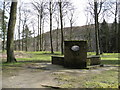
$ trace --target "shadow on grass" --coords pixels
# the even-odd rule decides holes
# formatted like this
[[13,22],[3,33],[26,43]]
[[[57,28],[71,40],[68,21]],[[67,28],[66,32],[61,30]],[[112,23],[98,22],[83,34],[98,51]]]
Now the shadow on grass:
[[104,64],[119,64],[120,66],[120,60],[101,60],[101,63]]
[[24,62],[22,63],[27,62],[38,63],[43,63],[44,62],[48,63],[52,61],[43,61],[45,60],[41,61],[43,60],[37,60],[39,61],[35,60],[37,61],[30,60],[32,61],[17,61],[20,62]]
[[30,60],[32,61],[19,61],[11,63],[3,62],[0,64],[3,66],[16,66],[17,64],[17,66],[29,63],[50,63],[50,61],[34,61]]
[[61,54],[53,53],[55,54],[47,53],[39,53],[34,55],[59,55]]

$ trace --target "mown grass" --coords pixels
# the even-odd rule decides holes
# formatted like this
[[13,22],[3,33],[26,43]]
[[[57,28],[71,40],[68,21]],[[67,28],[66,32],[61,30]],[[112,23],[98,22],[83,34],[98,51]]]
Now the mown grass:
[[[16,64],[24,64],[22,63],[24,62],[28,62],[41,61],[42,63],[42,61],[46,62],[50,62],[51,60],[51,56],[64,56],[60,54],[62,53],[58,52],[54,52],[54,54],[51,54],[51,52],[47,51],[31,52],[25,52],[21,51],[19,52],[28,55],[26,57],[16,58],[18,62],[16,63],[2,63],[6,65],[7,64],[11,64],[9,65]],[[120,60],[118,60],[119,58],[118,59],[119,54],[118,56],[119,53],[103,53],[101,56],[100,54],[101,58],[101,63],[104,64],[120,64]],[[95,55],[95,52],[88,52],[87,54],[88,56],[93,55]],[[18,52],[20,51],[15,51]],[[22,60],[23,62],[21,62]]]
[[51,56],[61,56],[60,53],[61,52],[55,52],[54,54],[50,54],[52,53],[48,51],[43,51],[39,52],[25,52],[31,56],[28,58],[17,58],[18,61],[51,61]]
[[[29,63],[38,61],[39,62],[50,62],[51,60],[51,56],[64,56],[60,54],[62,53],[58,52],[56,52],[53,54],[52,55],[50,51],[45,51],[33,52],[29,52],[19,51],[15,51],[16,54],[17,52],[19,56],[19,52],[21,55],[23,55],[23,57],[17,58],[16,57],[17,62],[10,63],[6,63],[6,59],[4,59],[2,65],[17,65]],[[4,54],[6,53],[4,52],[3,52]],[[21,54],[21,53],[22,53],[23,54]]]
[[119,53],[103,53],[101,56],[102,64],[120,64],[119,55]]

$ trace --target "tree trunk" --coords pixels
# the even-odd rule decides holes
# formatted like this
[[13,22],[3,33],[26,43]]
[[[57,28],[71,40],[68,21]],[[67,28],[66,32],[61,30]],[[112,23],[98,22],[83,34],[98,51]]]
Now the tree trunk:
[[19,22],[18,31],[18,35],[19,39],[18,42],[19,40],[18,49],[20,52],[21,48],[20,41],[21,43],[20,38],[20,31],[21,19],[21,11],[20,13],[21,7],[19,7]]
[[25,49],[27,53],[28,50],[28,33],[26,33],[25,42]]
[[22,38],[22,51],[24,51],[24,33],[26,20],[23,22],[23,27]]
[[72,40],[72,27],[73,29],[72,25],[72,21],[70,19],[70,40]]
[[17,2],[12,2],[11,7],[10,13],[10,17],[8,25],[7,39],[7,62],[17,62],[14,55],[14,32],[16,21],[16,16],[17,6]]
[[50,38],[51,50],[52,55],[54,53],[53,50],[52,37],[52,10],[51,3],[52,3],[51,0],[49,4],[50,12]]
[[15,36],[14,45],[14,49],[16,52],[17,48],[17,44],[16,33]]
[[41,42],[42,40],[42,51],[44,51],[44,22],[45,22],[43,18],[42,29],[42,37],[41,35],[42,39]]
[[[118,17],[119,15],[119,19],[118,30],[118,53],[120,53],[120,13],[119,13]],[[119,6],[119,10],[118,8],[119,12],[120,12],[120,4]]]
[[[118,5],[117,1],[118,0],[116,0],[116,4],[115,17],[115,29],[116,41],[116,50],[114,51],[118,52],[118,30],[117,27],[118,29],[117,25],[118,27],[117,21],[117,17],[118,7],[117,3]],[[119,11],[119,13],[120,13],[120,12]]]
[[41,29],[42,23],[42,12],[41,10],[40,19],[40,51],[42,51],[42,27]]
[[3,13],[2,18],[2,22],[3,26],[2,24],[3,36],[3,45],[2,49],[4,52],[5,48],[5,37],[6,33],[5,28],[6,30],[5,26],[6,28],[5,23],[5,19],[4,21],[5,15],[5,1],[3,4],[3,11],[2,15]]
[[[22,52],[24,49],[24,35],[22,38]],[[23,27],[23,31],[24,33],[24,29]]]
[[35,41],[36,42],[35,36],[35,32],[34,25],[32,25],[34,34],[33,43],[33,45],[34,49],[32,50],[36,51]]
[[96,45],[96,55],[99,55],[100,54],[99,43],[99,36],[98,32],[99,34],[99,29],[98,16],[97,10],[98,4],[96,0],[94,0],[94,12],[95,18],[94,16],[95,20],[95,33]]
[[39,51],[39,43],[40,39],[39,28],[39,14],[38,16],[38,33],[37,42],[36,46],[37,44],[36,48],[37,46],[36,51]]
[[117,24],[117,19],[116,21],[117,18],[115,16],[115,51],[117,54],[118,48],[118,37]]
[[59,29],[59,17],[57,21],[57,25],[56,38],[56,51],[58,51],[58,47],[60,46],[58,44],[59,40],[58,42],[59,36],[58,38],[59,32],[58,33]]
[[63,31],[63,21],[62,8],[62,4],[61,0],[60,0],[59,4],[60,16],[61,29],[61,52],[62,56],[64,53],[63,46],[64,42]]

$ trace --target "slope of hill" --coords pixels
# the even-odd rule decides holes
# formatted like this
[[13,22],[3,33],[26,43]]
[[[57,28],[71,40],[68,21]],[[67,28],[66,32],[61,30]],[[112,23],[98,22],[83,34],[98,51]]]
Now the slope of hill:
[[[95,44],[96,46],[95,41],[96,43],[95,38],[95,31],[93,23],[92,25],[79,26],[73,27],[72,32],[70,28],[71,27],[65,27],[63,32],[64,34],[64,40],[80,40],[86,40],[88,44],[88,51],[95,51]],[[108,26],[109,30],[108,29],[108,33],[106,29],[103,29],[103,32],[101,32],[101,28],[100,31],[100,39],[105,41],[101,41],[104,42],[101,46],[101,49],[105,49],[106,47],[105,48],[105,43],[106,38],[108,38],[108,42],[109,42],[107,46],[108,46],[111,53],[111,51],[114,52],[115,48],[115,34],[114,27],[110,25],[113,25],[109,23]],[[53,47],[54,51],[60,51],[61,47],[61,31],[59,28],[58,30],[56,29],[54,30],[52,30],[52,35]],[[50,32],[45,32],[47,33],[42,34],[42,46],[41,46],[43,51],[50,51],[51,47],[50,46]],[[38,43],[38,38],[41,38],[37,36],[38,37],[32,38],[32,37],[28,39],[27,43],[28,49],[28,51],[33,51],[38,50],[38,46],[36,45],[38,45],[37,41]],[[24,49],[23,47],[24,51],[26,49],[25,44],[26,46],[26,40],[24,39],[25,40],[20,40],[21,42],[21,45],[20,45],[22,49],[22,41],[24,41],[23,46],[24,44]],[[16,41],[15,42],[15,49],[18,50],[19,43],[18,42],[19,40],[18,40]],[[98,26],[102,27],[101,24]],[[106,35],[109,34],[109,36]],[[70,39],[70,35],[71,37],[71,39]],[[71,32],[71,35],[70,34]]]
[[[71,35],[71,39],[70,38],[70,27],[68,27],[64,28],[64,40],[83,40],[87,40],[89,49],[91,51],[95,51],[95,36],[94,25],[87,25],[83,26],[79,27],[81,26],[75,27],[73,27]],[[61,36],[61,32],[59,28],[58,30],[54,30],[52,31],[53,39],[53,45],[54,51],[60,51]],[[44,50],[49,51],[50,49],[50,41],[49,36],[50,38],[49,32],[48,32],[44,34],[44,40],[43,47],[44,45]]]
[[[88,50],[91,51],[95,51],[95,34],[94,25],[87,25],[83,26],[79,26],[73,27],[73,28],[71,32],[71,39],[70,38],[70,27],[68,27],[64,28],[64,40],[85,40],[88,42]],[[54,51],[60,51],[61,47],[60,49],[61,45],[60,47],[61,43],[60,45],[61,41],[61,31],[59,28],[58,30],[54,30],[52,31],[53,41],[52,39],[53,43],[53,47]],[[50,46],[50,34],[51,33],[47,32],[43,34],[42,49],[42,50],[46,51],[50,51],[51,47]],[[37,42],[38,38],[37,40],[38,37],[34,38],[30,38],[28,41],[28,51],[33,51],[37,49]],[[20,40],[18,40],[16,41],[15,42],[15,50],[18,50],[19,42],[17,42]],[[24,44],[24,49],[23,47],[24,51],[26,49],[25,44],[26,46],[25,42],[27,41],[23,40],[24,41],[23,46]],[[22,40],[19,41],[21,41],[21,45],[20,45],[22,49]]]

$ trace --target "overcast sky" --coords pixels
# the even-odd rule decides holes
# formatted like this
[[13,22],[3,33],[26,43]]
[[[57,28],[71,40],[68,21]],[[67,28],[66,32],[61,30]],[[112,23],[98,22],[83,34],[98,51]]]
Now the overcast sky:
[[[85,16],[85,13],[84,11],[87,3],[87,0],[71,0],[72,3],[72,2],[76,9],[76,12],[75,12],[75,23],[74,23],[74,26],[83,26],[83,25],[86,25],[86,16]],[[48,32],[49,31],[49,23],[46,23],[44,28],[45,32]],[[70,25],[69,22],[66,21],[66,20],[63,20],[66,21],[65,23],[65,27],[70,27]],[[32,0],[21,0],[22,2],[24,2],[24,3],[30,3]],[[56,25],[53,20],[53,29],[56,29],[57,26]],[[36,23],[36,30],[37,30],[37,23]],[[37,19],[36,16],[35,17]],[[36,1],[37,1],[37,0]],[[69,0],[68,0],[69,1]],[[19,4],[18,4],[19,5]],[[29,5],[28,5],[29,6]],[[29,7],[28,8],[29,8]],[[18,24],[18,23],[17,24]],[[32,28],[31,28],[32,29]],[[36,32],[37,32],[37,31]]]
[[[88,0],[71,0],[71,1],[75,7],[76,9],[76,14],[75,12],[76,17],[75,18],[76,20],[74,25],[77,26],[81,26],[86,24],[86,20],[85,13],[84,11]],[[20,0],[23,2],[28,3],[32,1],[33,0]],[[68,23],[66,25],[66,27],[69,27],[69,25],[67,25]],[[70,0],[68,0],[68,1],[69,1]],[[54,28],[54,27],[53,26],[53,28]]]
[[[87,4],[88,4],[88,0],[66,0],[69,1],[73,2],[74,7],[75,5],[76,11],[75,16],[76,14],[75,20],[76,18],[74,25],[75,26],[81,26],[86,25],[86,21],[87,19],[85,15],[86,12],[85,11]],[[114,18],[110,17],[112,18],[108,18],[107,16],[106,20],[107,22],[112,23]],[[46,27],[45,32],[48,31],[49,31],[49,24],[45,24],[47,25],[44,27]],[[28,3],[32,1],[33,0],[20,0],[25,2]],[[69,27],[70,26],[68,22],[66,22],[65,27]],[[57,28],[55,27],[57,26],[53,26],[53,29]],[[102,19],[100,19],[100,22],[102,22]],[[93,1],[94,0],[89,0],[89,1]],[[94,19],[93,22],[91,23],[94,23]],[[91,18],[93,17],[88,17]],[[38,0],[34,0],[36,1]],[[110,0],[112,1],[114,0]],[[45,0],[43,0],[43,1],[44,1]],[[54,1],[55,0],[53,0],[53,1]],[[66,20],[65,19],[65,21],[66,21]],[[53,21],[53,23],[54,23],[54,22]]]
[[[73,4],[74,5],[76,9],[76,15],[75,13],[76,16],[76,20],[77,18],[75,25],[77,26],[81,26],[86,24],[86,20],[85,13],[84,11],[87,4],[87,1],[89,0],[72,0],[71,1]],[[70,0],[66,0],[66,1],[70,1]],[[29,1],[31,0],[26,0]]]
[[[75,19],[76,19],[74,25],[75,26],[81,26],[86,25],[86,21],[87,19],[85,15],[86,11],[85,13],[85,9],[88,3],[88,0],[71,0],[71,2],[73,2],[74,7],[75,5],[76,11],[75,16],[76,14]],[[112,23],[114,18],[110,17],[112,18],[106,18],[106,20],[108,23]],[[45,24],[45,32],[49,31],[49,24],[47,24],[49,23]],[[27,3],[29,3],[33,0],[21,0],[22,2]],[[70,26],[68,22],[66,22],[65,27],[69,27]],[[56,27],[53,21],[54,27],[53,25],[53,29],[56,29]],[[15,32],[16,34],[17,32],[17,27]],[[0,2],[3,1],[4,0],[0,0]],[[1,7],[1,3],[0,3],[0,7]],[[29,4],[28,7],[29,8],[30,8]],[[99,21],[102,22],[102,20]],[[17,0],[19,1],[20,1],[20,0]],[[36,1],[38,0],[34,0]],[[90,16],[89,18],[91,18]],[[94,21],[93,22],[94,24]],[[37,23],[36,24],[37,26]],[[37,31],[37,28],[36,29]]]

